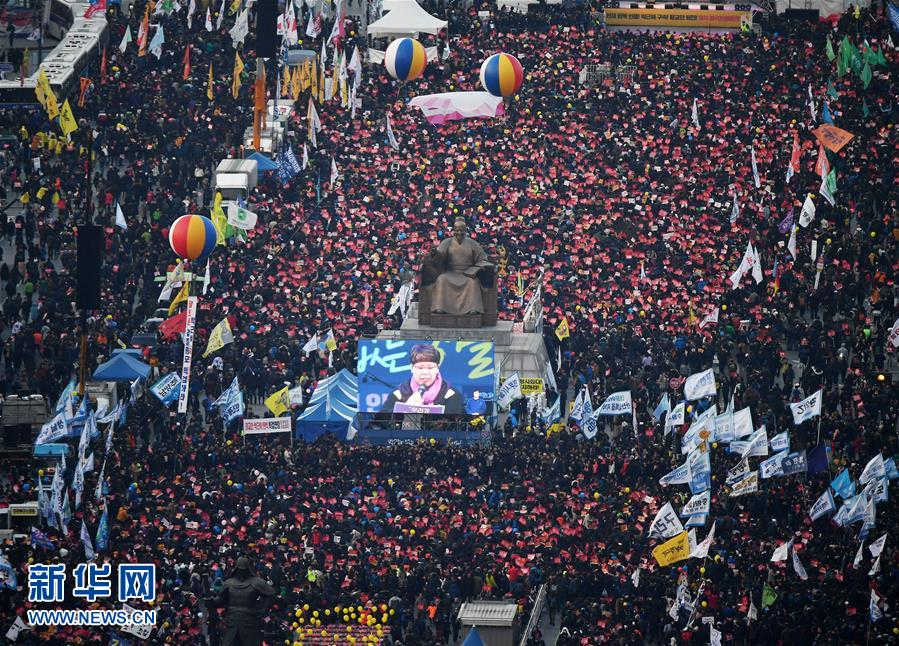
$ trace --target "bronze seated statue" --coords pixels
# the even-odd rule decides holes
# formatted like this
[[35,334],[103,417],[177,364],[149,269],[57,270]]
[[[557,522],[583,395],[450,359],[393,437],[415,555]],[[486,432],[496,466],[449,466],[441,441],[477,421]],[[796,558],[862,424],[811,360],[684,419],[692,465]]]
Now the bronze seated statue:
[[497,325],[497,294],[495,268],[480,245],[467,236],[464,221],[457,219],[454,228],[454,236],[446,239],[424,256],[421,262],[419,294],[419,323],[435,327],[481,327]]

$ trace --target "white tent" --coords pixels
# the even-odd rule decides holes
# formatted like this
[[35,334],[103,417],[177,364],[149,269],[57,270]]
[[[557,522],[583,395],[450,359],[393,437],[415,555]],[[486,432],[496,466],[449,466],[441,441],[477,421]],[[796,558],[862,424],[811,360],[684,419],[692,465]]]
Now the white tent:
[[407,36],[420,33],[436,34],[447,27],[447,21],[439,19],[427,13],[415,0],[392,0],[384,5],[391,9],[379,19],[368,26],[368,35],[375,37],[394,37]]

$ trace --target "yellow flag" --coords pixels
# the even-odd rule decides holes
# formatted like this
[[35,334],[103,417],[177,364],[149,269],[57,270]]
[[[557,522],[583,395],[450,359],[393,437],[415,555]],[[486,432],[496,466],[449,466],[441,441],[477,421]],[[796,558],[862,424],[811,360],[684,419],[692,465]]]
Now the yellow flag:
[[52,204],[55,205],[59,202],[60,198],[58,192],[54,192],[51,199]]
[[213,67],[211,62],[209,68],[208,82],[207,87],[206,96],[210,101],[214,99],[213,90]]
[[685,530],[673,538],[654,548],[652,553],[661,567],[683,560],[689,557],[690,550],[689,547],[688,534]]
[[337,343],[332,331],[329,331],[325,340],[325,346],[328,351],[334,351],[337,347]]
[[337,95],[339,84],[338,76],[340,61],[335,64],[332,75],[332,82],[330,90],[330,94],[329,99],[333,99]]
[[286,385],[284,388],[268,396],[264,401],[267,408],[277,417],[289,410],[289,397],[288,393],[289,389]]
[[311,59],[307,59],[303,64],[300,70],[301,90],[305,90],[309,88],[311,83]]
[[289,85],[287,95],[293,98],[294,101],[298,100],[301,90],[301,77],[300,68],[296,67],[292,72]]
[[229,15],[232,15],[236,13],[240,7],[241,3],[241,0],[233,0],[229,8]]
[[211,210],[211,219],[216,230],[217,236],[216,244],[224,246],[226,244],[225,235],[225,228],[227,224],[227,219],[221,206],[222,198],[221,192],[216,192],[212,209]]
[[319,103],[323,104],[325,100],[325,72],[322,70],[320,74],[318,92]]
[[210,354],[220,349],[228,343],[233,342],[234,338],[226,316],[223,320],[214,327],[210,334],[206,349],[203,355],[204,358]]
[[175,298],[171,302],[168,309],[168,315],[171,316],[174,310],[178,303],[187,301],[188,296],[189,282],[185,279],[181,288]]
[[49,119],[51,120],[56,119],[59,115],[59,108],[57,99],[54,92],[52,90],[46,94],[46,107]]
[[30,197],[29,192],[25,191],[20,197],[20,202],[23,204],[28,204],[30,201]]
[[77,130],[78,126],[71,109],[68,100],[66,99],[63,104],[59,117],[60,121],[60,128],[68,139],[71,132]]
[[232,96],[236,99],[238,95],[241,84],[240,76],[244,68],[244,64],[240,57],[238,52],[235,52],[235,61],[233,73],[232,88]]
[[318,88],[318,76],[317,69],[314,65],[310,65],[309,72],[309,82],[311,89],[311,93],[313,97],[318,97],[319,93]]
[[555,331],[557,338],[561,341],[570,336],[570,331],[566,316],[565,318],[564,316]]
[[46,108],[46,89],[49,85],[43,69],[40,72],[35,89],[36,96],[40,104]]
[[43,198],[44,196],[48,191],[49,190],[45,187],[40,187],[36,193],[36,196],[39,200]]

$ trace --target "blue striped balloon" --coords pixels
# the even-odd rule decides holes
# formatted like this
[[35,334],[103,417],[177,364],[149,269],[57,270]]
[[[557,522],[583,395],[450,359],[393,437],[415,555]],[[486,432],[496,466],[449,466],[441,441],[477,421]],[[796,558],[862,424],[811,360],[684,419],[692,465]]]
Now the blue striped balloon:
[[419,41],[407,37],[394,40],[388,47],[385,53],[384,64],[389,74],[394,78],[401,81],[408,81],[413,80],[421,76],[427,64],[425,48]]

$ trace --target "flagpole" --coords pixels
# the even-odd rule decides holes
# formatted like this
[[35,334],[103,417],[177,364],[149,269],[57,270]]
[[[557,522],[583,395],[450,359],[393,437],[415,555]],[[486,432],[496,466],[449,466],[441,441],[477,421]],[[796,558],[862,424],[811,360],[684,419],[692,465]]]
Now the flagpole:
[[[86,207],[82,224],[87,225],[91,224],[93,219],[93,201],[91,177],[92,173],[92,162],[93,128],[82,118],[82,126],[86,128],[88,137],[87,148],[87,157],[84,165],[86,185]],[[80,309],[80,333],[79,372],[79,396],[83,398],[85,393],[86,383],[87,353],[87,307],[83,305]]]

